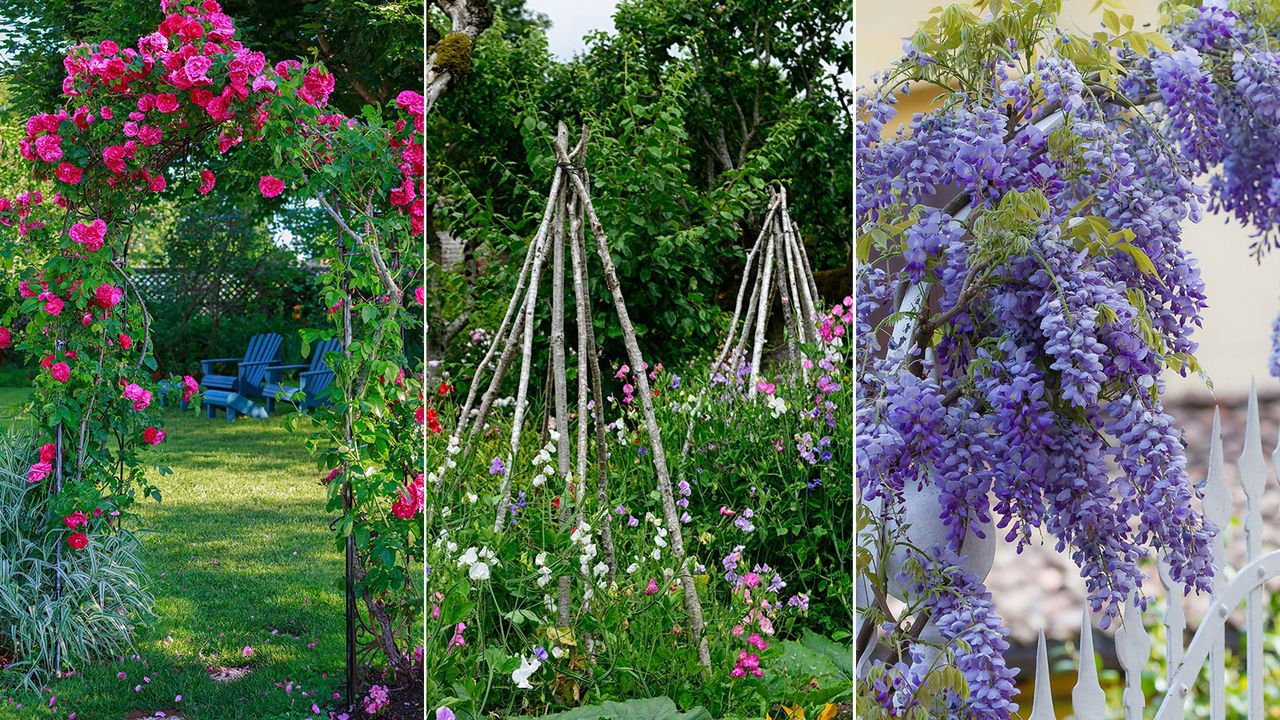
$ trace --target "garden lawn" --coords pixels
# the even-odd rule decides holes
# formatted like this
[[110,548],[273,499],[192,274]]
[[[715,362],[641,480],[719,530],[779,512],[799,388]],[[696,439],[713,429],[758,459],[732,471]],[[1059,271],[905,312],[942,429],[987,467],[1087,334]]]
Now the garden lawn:
[[[229,425],[220,417],[212,421],[170,408],[166,414],[167,440],[154,451],[156,464],[168,464],[174,474],[157,478],[164,502],[140,501],[142,543],[156,601],[156,618],[138,628],[136,656],[86,669],[52,687],[57,702],[51,710],[48,697],[16,697],[0,704],[0,718],[68,718],[74,711],[78,720],[120,720],[151,717],[158,710],[192,720],[309,718],[313,702],[332,707],[344,673],[342,558],[329,531],[321,475],[307,459],[303,436],[288,433],[279,414],[269,421],[239,420]],[[0,416],[13,416],[12,403],[22,400],[21,389],[0,388]],[[248,667],[250,674],[229,682],[211,680],[208,669]]]

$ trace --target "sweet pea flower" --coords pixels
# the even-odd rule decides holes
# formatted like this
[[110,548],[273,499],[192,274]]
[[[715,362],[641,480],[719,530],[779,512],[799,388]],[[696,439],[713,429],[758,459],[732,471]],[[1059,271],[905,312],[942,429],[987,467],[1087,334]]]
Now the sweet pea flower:
[[511,676],[517,687],[523,689],[533,689],[529,679],[541,666],[541,661],[536,658],[530,659],[522,654],[520,667],[513,671]]

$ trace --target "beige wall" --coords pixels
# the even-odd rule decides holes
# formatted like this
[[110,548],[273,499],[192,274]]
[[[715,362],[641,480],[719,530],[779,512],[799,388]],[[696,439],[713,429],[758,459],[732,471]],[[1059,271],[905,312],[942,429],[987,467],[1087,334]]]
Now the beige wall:
[[[1264,258],[1261,266],[1249,257],[1250,232],[1224,217],[1208,216],[1201,223],[1185,225],[1184,244],[1199,261],[1210,307],[1204,312],[1204,326],[1195,335],[1201,347],[1197,356],[1212,379],[1218,396],[1237,395],[1246,392],[1251,376],[1257,376],[1260,389],[1280,389],[1280,383],[1268,376],[1267,366],[1270,349],[1270,325],[1280,306],[1280,256]],[[879,2],[861,1],[856,8],[855,44],[856,74],[859,84],[868,84],[872,75],[880,71],[901,54],[902,44],[929,11],[946,0],[898,0]],[[1089,12],[1094,0],[1065,0],[1063,26],[1082,32],[1093,31],[1100,23],[1100,16]],[[1199,379],[1169,376],[1169,391],[1171,395],[1209,394]],[[1139,24],[1156,21],[1156,0],[1129,0],[1127,5]]]

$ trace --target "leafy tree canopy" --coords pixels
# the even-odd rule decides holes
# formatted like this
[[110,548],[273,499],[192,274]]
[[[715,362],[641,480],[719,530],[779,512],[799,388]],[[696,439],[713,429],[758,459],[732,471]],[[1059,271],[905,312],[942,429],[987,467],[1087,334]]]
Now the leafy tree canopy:
[[[850,277],[852,108],[851,89],[852,37],[847,9],[836,2],[725,0],[698,7],[678,0],[624,0],[617,9],[614,32],[591,34],[586,51],[566,63],[553,59],[546,47],[546,18],[528,11],[521,0],[494,2],[495,24],[477,39],[469,74],[446,93],[428,121],[428,162],[433,186],[428,192],[428,244],[438,264],[447,243],[462,244],[464,267],[436,270],[432,330],[435,350],[442,353],[461,324],[448,321],[471,313],[470,323],[491,328],[495,306],[503,301],[515,278],[484,271],[519,260],[536,228],[553,164],[549,141],[555,121],[589,124],[593,135],[587,159],[596,199],[640,333],[656,356],[673,359],[705,349],[716,335],[722,307],[731,301],[746,250],[759,231],[769,183],[785,184],[817,267]],[[441,37],[443,17],[428,18],[428,37]],[[598,286],[596,308],[605,308],[605,289]]]

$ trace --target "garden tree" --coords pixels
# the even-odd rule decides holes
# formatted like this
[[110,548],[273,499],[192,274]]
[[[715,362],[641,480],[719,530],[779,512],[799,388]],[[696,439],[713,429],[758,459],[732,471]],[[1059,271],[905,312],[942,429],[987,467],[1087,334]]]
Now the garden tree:
[[493,11],[489,0],[437,0],[437,5],[447,18],[446,30],[442,33],[431,22],[427,23],[427,43],[428,47],[425,108],[428,114],[439,96],[453,83],[463,80],[471,70],[473,50],[477,36],[493,23]]
[[[422,1],[384,2],[357,0],[232,0],[222,6],[231,17],[250,18],[240,24],[243,40],[273,58],[309,58],[323,63],[336,79],[330,103],[348,115],[358,115],[364,104],[383,104],[392,99],[399,88],[419,86],[423,73],[421,34],[423,7]],[[76,42],[125,37],[141,37],[155,28],[150,6],[126,0],[0,0],[0,57],[6,58],[4,74],[19,86],[16,93],[20,107],[48,107],[58,101],[65,72],[60,61],[66,49]]]
[[[224,355],[227,348],[243,348],[256,333],[275,331],[286,337],[286,353],[292,357],[296,343],[292,342],[300,328],[325,326],[329,322],[319,296],[322,281],[314,268],[304,267],[294,249],[279,247],[264,212],[245,211],[237,196],[210,195],[204,203],[186,203],[187,213],[165,228],[160,255],[134,265],[148,268],[149,279],[139,278],[155,320],[154,334],[164,340],[156,345],[155,354],[159,370],[180,373],[198,371],[200,359]],[[316,232],[310,244],[322,256],[324,243],[333,243],[332,232]],[[258,205],[247,203],[249,210],[258,210]]]
[[[1280,118],[1280,57],[1268,49],[1280,35],[1275,9],[1263,3],[1168,5],[1159,32],[1148,32],[1106,1],[1100,29],[1086,37],[1059,29],[1057,0],[1022,0],[947,7],[922,24],[902,57],[858,101],[857,444],[865,607],[858,653],[881,627],[900,664],[874,662],[859,685],[859,708],[871,718],[941,713],[964,718],[1009,718],[1014,711],[1012,674],[1002,658],[1006,633],[981,582],[983,560],[974,550],[997,528],[1020,548],[1044,530],[1078,562],[1093,610],[1106,628],[1126,603],[1144,605],[1141,562],[1153,549],[1187,591],[1208,591],[1213,571],[1208,543],[1217,531],[1198,511],[1179,432],[1162,405],[1162,371],[1197,372],[1193,334],[1206,300],[1197,265],[1181,244],[1181,221],[1201,219],[1205,209],[1223,210],[1260,230],[1259,248],[1270,245],[1276,229],[1276,125]],[[938,95],[939,105],[892,133],[897,94],[912,84]],[[908,608],[895,614],[885,598],[894,593]]]
[[[852,118],[840,79],[850,66],[849,42],[841,40],[848,14],[834,4],[724,2],[709,9],[659,0],[636,0],[618,5],[615,34],[593,34],[588,51],[566,63],[553,61],[547,51],[544,28],[534,18],[509,23],[499,11],[494,29],[478,39],[467,80],[453,89],[430,120],[431,198],[427,210],[431,258],[439,263],[450,244],[459,265],[441,268],[429,314],[440,317],[428,339],[429,356],[444,357],[457,332],[468,326],[492,327],[498,318],[497,298],[510,296],[511,277],[492,278],[484,269],[524,250],[516,238],[529,236],[541,201],[535,189],[549,182],[554,159],[545,139],[557,121],[590,123],[601,191],[595,198],[609,234],[618,243],[618,274],[635,309],[641,341],[655,357],[676,358],[711,348],[721,308],[728,304],[749,245],[759,233],[768,182],[781,181],[790,186],[797,212],[815,220],[804,239],[819,269],[848,268],[852,179],[847,163],[831,162],[852,143]],[[621,338],[608,329],[601,340],[607,354],[621,354]],[[516,108],[508,117],[485,112],[495,106]],[[597,308],[603,307],[607,289],[596,283]]]
[[[422,232],[422,95],[404,90],[387,108],[365,107],[359,118],[347,117],[326,104],[336,80],[324,67],[286,60],[274,64],[236,39],[234,23],[213,0],[189,7],[165,0],[163,23],[127,47],[111,40],[73,46],[65,55],[64,107],[29,118],[18,148],[29,174],[26,190],[0,200],[0,220],[6,227],[22,300],[6,314],[0,344],[15,346],[41,365],[31,409],[49,440],[32,460],[28,478],[52,495],[50,525],[77,552],[118,529],[138,496],[158,496],[140,449],[165,441],[150,402],[155,388],[150,314],[125,264],[139,209],[174,185],[190,185],[200,196],[215,192],[219,177],[198,159],[235,155],[237,146],[266,146],[279,168],[257,180],[260,194],[272,198],[287,194],[314,198],[337,225],[338,242],[322,258],[333,270],[325,278],[324,303],[333,309],[330,329],[304,336],[304,344],[340,332],[344,352],[327,360],[336,373],[334,405],[316,414],[317,427],[307,443],[326,470],[331,509],[343,509],[335,528],[357,551],[349,562],[379,649],[396,675],[413,675],[411,624],[422,616],[420,584],[412,581],[422,535],[421,389],[416,376],[407,373],[400,332],[418,321],[409,304],[422,301],[418,234]],[[189,400],[199,391],[193,377],[173,382]]]

